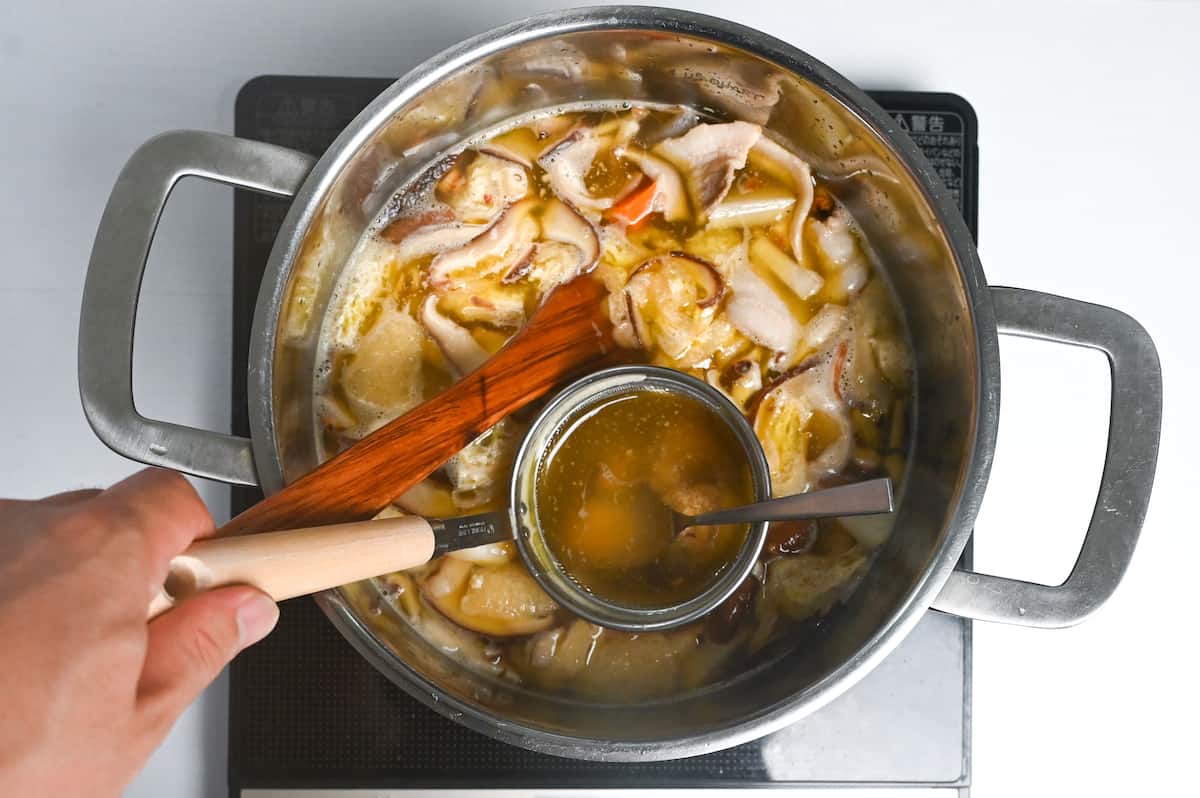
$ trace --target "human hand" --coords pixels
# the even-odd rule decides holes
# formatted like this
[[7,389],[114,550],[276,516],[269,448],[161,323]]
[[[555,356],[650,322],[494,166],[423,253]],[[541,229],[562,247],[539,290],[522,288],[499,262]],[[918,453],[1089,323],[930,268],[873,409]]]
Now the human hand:
[[213,533],[213,520],[190,484],[174,471],[144,470],[104,491],[74,491],[35,501],[0,500],[0,794],[18,796],[115,796],[127,785],[182,712],[240,650],[264,637],[275,625],[279,610],[270,598],[254,588],[236,585],[196,595],[147,624],[147,606],[166,576],[169,560],[196,538]]

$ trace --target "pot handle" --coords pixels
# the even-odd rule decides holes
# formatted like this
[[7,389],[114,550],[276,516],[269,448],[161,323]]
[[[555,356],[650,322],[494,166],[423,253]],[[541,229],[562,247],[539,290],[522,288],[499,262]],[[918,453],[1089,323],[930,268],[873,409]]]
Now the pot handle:
[[87,420],[100,440],[116,452],[134,460],[206,478],[247,485],[257,484],[250,439],[146,418],[136,411],[132,390],[132,355],[136,310],[146,261],[161,212],[173,187],[182,177],[193,176],[276,196],[293,197],[316,161],[308,155],[270,144],[202,131],[173,131],[151,138],[134,153],[117,179],[101,219],[88,267],[80,316],[78,370],[81,400]]
[[1161,371],[1156,349],[1146,330],[1130,316],[1111,308],[1029,290],[997,287],[991,289],[999,332],[1092,348],[1106,353],[1111,369],[1111,406],[1106,458],[1094,511],[1076,563],[1065,583],[1052,586],[955,569],[934,603],[932,608],[968,618],[1047,628],[1067,627],[1086,619],[1110,597],[1126,571],[1142,527],[1152,489],[1160,435],[1162,396]]

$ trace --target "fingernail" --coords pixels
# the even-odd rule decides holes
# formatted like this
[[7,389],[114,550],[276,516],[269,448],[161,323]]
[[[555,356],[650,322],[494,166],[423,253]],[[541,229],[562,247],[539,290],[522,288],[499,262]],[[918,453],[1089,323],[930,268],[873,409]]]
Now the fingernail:
[[239,637],[239,648],[243,649],[257,642],[266,636],[275,626],[279,616],[278,605],[268,596],[261,593],[252,594],[238,606],[236,614]]

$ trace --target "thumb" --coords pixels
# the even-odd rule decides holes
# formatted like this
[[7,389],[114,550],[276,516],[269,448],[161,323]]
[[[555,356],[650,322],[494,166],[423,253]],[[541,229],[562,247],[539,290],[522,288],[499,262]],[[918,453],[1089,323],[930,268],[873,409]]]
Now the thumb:
[[279,614],[278,607],[269,596],[250,586],[232,586],[197,594],[152,621],[148,627],[147,651],[138,690],[139,707],[148,715],[147,721],[165,733],[177,717],[221,671],[238,652],[262,639],[274,628]]

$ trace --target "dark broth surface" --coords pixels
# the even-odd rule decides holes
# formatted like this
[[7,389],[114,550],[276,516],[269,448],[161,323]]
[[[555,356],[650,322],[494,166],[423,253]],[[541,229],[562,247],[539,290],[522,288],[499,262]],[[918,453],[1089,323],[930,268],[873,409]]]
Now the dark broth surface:
[[737,557],[747,535],[748,525],[697,526],[673,537],[671,509],[690,515],[752,502],[752,475],[733,430],[710,409],[696,400],[670,392],[654,390],[618,394],[591,406],[565,424],[538,476],[536,490],[537,517],[547,543],[565,572],[583,588],[604,599],[627,606],[662,607],[688,600],[712,585]]

